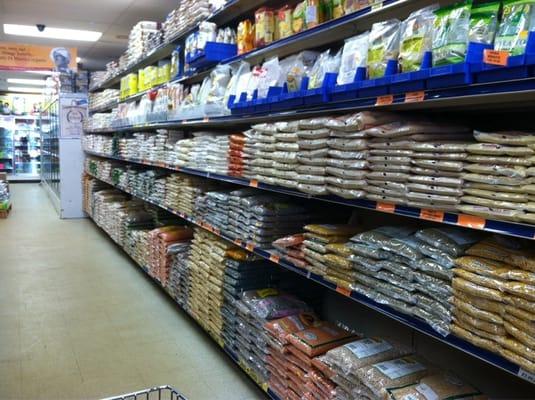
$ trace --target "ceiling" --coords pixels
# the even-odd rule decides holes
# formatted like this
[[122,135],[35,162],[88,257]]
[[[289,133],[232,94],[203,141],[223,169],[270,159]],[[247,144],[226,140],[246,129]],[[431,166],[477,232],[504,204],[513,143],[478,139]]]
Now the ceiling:
[[[49,46],[78,47],[78,55],[81,59],[82,68],[92,70],[104,69],[107,62],[118,57],[126,49],[130,28],[140,20],[163,21],[168,13],[178,5],[178,0],[8,0],[0,0],[0,41],[4,41]],[[3,35],[3,23],[34,25],[39,24],[61,28],[89,30],[103,32],[102,36],[98,42],[85,42],[35,38],[18,36]],[[25,75],[21,73],[0,72],[0,90],[6,90],[5,77],[15,77],[36,78],[36,75]]]

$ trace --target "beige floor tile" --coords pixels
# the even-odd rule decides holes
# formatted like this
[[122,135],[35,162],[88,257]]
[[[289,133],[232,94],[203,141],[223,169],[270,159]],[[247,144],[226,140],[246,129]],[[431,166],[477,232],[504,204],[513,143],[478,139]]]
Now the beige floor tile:
[[169,384],[186,394],[190,400],[251,400],[265,397],[213,342],[126,256],[89,220],[60,221],[39,185],[12,185],[14,209],[8,220],[0,220],[0,234],[5,240],[0,241],[0,374],[0,400],[57,400],[96,399],[146,388],[151,386]]

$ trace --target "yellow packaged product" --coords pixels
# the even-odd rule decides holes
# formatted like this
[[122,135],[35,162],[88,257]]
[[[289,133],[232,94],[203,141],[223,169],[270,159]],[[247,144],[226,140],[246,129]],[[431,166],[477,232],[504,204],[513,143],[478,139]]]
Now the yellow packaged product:
[[513,325],[528,335],[532,336],[530,337],[535,337],[535,323],[532,321],[527,321],[516,317],[516,316],[509,314],[505,314],[503,317],[505,321],[506,321]]
[[461,327],[456,324],[452,324],[450,328],[451,332],[457,336],[466,340],[478,346],[488,350],[492,352],[497,352],[497,343],[493,340],[483,338],[472,333],[466,329]]
[[458,267],[470,272],[490,277],[499,278],[503,279],[507,277],[507,273],[511,270],[511,266],[507,264],[497,261],[483,258],[479,257],[469,256],[463,256],[455,259],[455,265]]
[[329,266],[335,268],[341,268],[347,270],[348,270],[352,269],[352,265],[346,257],[339,256],[334,254],[325,254],[324,257],[325,263]]
[[535,323],[535,313],[531,313],[527,311],[520,308],[514,307],[509,305],[505,305],[504,313],[506,313],[515,316],[515,317],[530,323]]
[[505,248],[491,239],[487,239],[481,242],[480,242],[469,248],[466,252],[466,254],[490,259],[507,263],[532,272],[535,272],[535,253],[526,251]]
[[518,365],[522,368],[530,373],[535,373],[535,363],[530,361],[527,359],[507,349],[501,348],[500,351],[500,355],[501,355],[505,358]]
[[276,29],[275,40],[283,39],[293,34],[292,25],[292,10],[290,6],[286,5],[276,11]]
[[325,244],[325,245],[333,243],[344,243],[348,241],[350,235],[322,235],[308,232],[304,234],[305,238],[320,242]]
[[504,301],[508,304],[522,309],[527,311],[531,313],[535,313],[535,302],[529,301],[523,298],[515,296],[507,295],[504,297]]
[[532,336],[526,333],[509,322],[505,321],[504,326],[508,334],[516,339],[520,342],[533,349],[535,349],[535,337]]
[[535,301],[535,286],[531,285],[521,282],[506,282],[503,289],[507,292],[530,301]]
[[520,342],[514,339],[507,337],[502,338],[496,338],[497,342],[505,349],[509,350],[532,362],[535,362],[535,349],[531,348]]
[[504,302],[504,295],[501,291],[481,286],[474,283],[458,277],[454,277],[452,280],[452,288],[460,291],[465,292],[473,296],[481,297],[495,301],[500,302]]
[[475,284],[488,288],[494,289],[502,291],[504,290],[504,285],[507,283],[502,280],[483,276],[458,268],[454,268],[453,272],[455,276],[460,277]]
[[322,23],[324,19],[323,16],[323,10],[322,5],[320,0],[307,0],[306,5],[305,19],[305,23],[307,28],[311,28],[316,26]]
[[253,24],[250,20],[245,20],[238,23],[237,34],[237,42],[238,54],[243,54],[253,50],[254,48],[255,32]]
[[413,400],[448,399],[452,400],[456,399],[473,400],[482,393],[471,386],[462,382],[459,378],[448,373],[441,373],[423,378],[417,383],[404,387],[390,390],[390,400]]
[[453,292],[454,299],[456,299],[464,303],[468,303],[473,306],[481,310],[489,312],[493,314],[502,315],[505,309],[505,305],[501,303],[480,297],[473,296],[461,291],[454,289]]
[[273,42],[274,40],[275,23],[273,10],[267,7],[262,7],[255,12],[255,47],[262,47]]
[[339,18],[345,15],[344,4],[344,0],[332,0],[332,18],[334,19]]
[[453,300],[453,304],[457,309],[470,316],[481,320],[486,321],[497,324],[503,324],[503,319],[500,315],[484,310],[477,308],[473,304],[465,302],[459,299],[454,297]]
[[293,33],[297,33],[302,31],[306,29],[305,18],[306,13],[307,1],[305,0],[296,5],[293,11],[292,16],[292,29]]
[[343,257],[348,257],[352,254],[352,250],[344,244],[340,243],[331,243],[333,244],[328,244],[326,247],[327,250],[333,253]]
[[340,236],[353,235],[360,231],[357,227],[350,225],[345,225],[323,224],[310,224],[303,227],[306,231],[314,233],[321,235],[330,236]]
[[497,324],[481,320],[473,317],[463,312],[458,309],[454,309],[453,312],[455,319],[458,324],[466,327],[475,328],[481,331],[484,331],[492,335],[501,336],[505,336],[506,332],[503,324]]
[[518,281],[526,283],[531,285],[535,285],[535,273],[520,269],[513,269],[515,270],[510,270],[507,272],[505,277],[510,280]]

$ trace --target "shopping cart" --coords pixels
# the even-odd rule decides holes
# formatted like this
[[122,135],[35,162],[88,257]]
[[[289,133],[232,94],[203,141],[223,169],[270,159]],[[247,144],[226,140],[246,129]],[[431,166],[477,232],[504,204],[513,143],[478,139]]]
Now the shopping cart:
[[187,398],[185,397],[176,390],[168,385],[164,386],[156,387],[121,395],[117,396],[109,397],[101,400],[187,400]]

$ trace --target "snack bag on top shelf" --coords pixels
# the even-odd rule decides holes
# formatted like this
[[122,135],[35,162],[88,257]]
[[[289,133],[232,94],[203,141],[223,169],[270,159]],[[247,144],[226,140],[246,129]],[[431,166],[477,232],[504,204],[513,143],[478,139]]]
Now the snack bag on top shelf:
[[254,25],[252,24],[250,20],[245,20],[238,23],[237,34],[237,41],[238,55],[243,54],[248,52],[254,49],[255,33]]
[[294,34],[302,31],[306,28],[305,17],[307,4],[307,0],[304,0],[296,5],[293,11],[292,16],[292,30]]
[[495,49],[509,51],[512,56],[524,54],[528,38],[529,32],[535,28],[535,1],[531,0],[505,0],[503,3],[503,10],[501,19],[495,41]]
[[320,24],[324,21],[323,17],[323,13],[322,0],[307,0],[306,2],[305,23],[307,28],[311,28],[316,26]]
[[473,1],[467,0],[468,1],[458,3],[435,10],[435,17],[433,31],[433,65],[436,66],[459,63],[465,61],[467,47],[471,6]]
[[469,42],[485,44],[493,44],[497,28],[500,6],[500,2],[494,2],[473,6],[472,8],[469,26]]
[[274,13],[272,9],[266,7],[262,7],[255,12],[255,47],[261,47],[269,44],[274,41],[275,23],[274,17]]
[[409,72],[419,70],[421,66],[424,54],[432,49],[432,37],[434,16],[433,12],[437,7],[433,5],[411,13],[407,19],[401,23],[400,42],[400,52],[398,60],[401,72]]
[[276,15],[275,22],[276,20],[275,40],[283,39],[293,34],[292,27],[292,8],[288,4],[276,11]]
[[346,39],[343,49],[340,68],[337,80],[338,85],[348,84],[353,82],[356,74],[357,68],[366,66],[368,49],[368,40],[369,32],[366,32],[348,39]]
[[370,34],[369,34],[367,63],[368,71],[368,78],[373,79],[383,77],[389,60],[397,60],[399,53],[400,25],[400,21],[396,19],[389,20],[373,24]]

